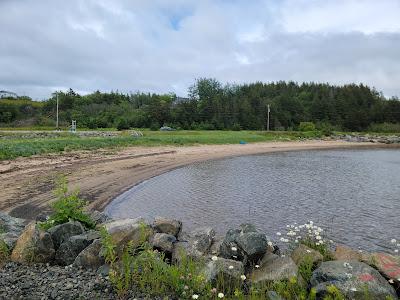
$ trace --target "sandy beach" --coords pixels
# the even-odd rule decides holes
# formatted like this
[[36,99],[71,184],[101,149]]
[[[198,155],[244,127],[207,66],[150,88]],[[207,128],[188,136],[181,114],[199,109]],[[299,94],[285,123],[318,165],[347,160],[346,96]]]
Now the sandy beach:
[[94,209],[103,210],[116,196],[142,181],[176,168],[196,162],[233,156],[257,154],[282,151],[367,147],[388,147],[384,144],[358,143],[353,143],[341,141],[317,141],[283,142],[273,142],[227,145],[205,145],[178,147],[169,146],[155,147],[131,147],[118,150],[98,150],[90,152],[75,152],[53,155],[45,155],[0,162],[0,210],[7,212],[14,216],[31,219],[48,209],[50,202],[55,199],[52,191],[54,187],[54,179],[60,174],[65,174],[72,189],[79,188],[82,196],[90,202],[89,207]]

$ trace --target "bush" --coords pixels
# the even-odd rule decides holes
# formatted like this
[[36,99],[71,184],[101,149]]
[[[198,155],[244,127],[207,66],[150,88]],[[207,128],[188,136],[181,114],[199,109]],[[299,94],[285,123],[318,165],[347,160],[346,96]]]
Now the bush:
[[398,123],[381,123],[379,124],[371,124],[368,129],[369,130],[367,131],[381,133],[379,132],[386,133],[400,133],[400,124]]
[[127,120],[123,118],[120,118],[117,123],[117,130],[126,130],[130,128],[129,124]]
[[315,131],[316,129],[315,124],[312,122],[300,122],[299,127],[299,131],[304,131],[302,132],[309,131]]
[[240,131],[241,129],[241,125],[238,123],[234,123],[232,127],[232,130],[235,131]]
[[10,253],[10,252],[6,243],[2,240],[0,240],[0,267],[1,265],[1,264],[8,260]]
[[63,176],[57,180],[55,195],[59,198],[52,205],[54,212],[48,219],[48,220],[40,224],[43,229],[48,229],[56,225],[62,224],[67,222],[71,220],[80,222],[86,226],[86,227],[91,229],[95,227],[95,223],[93,221],[90,216],[83,212],[83,208],[86,206],[87,202],[79,198],[79,190],[75,190],[75,191],[69,194],[68,191],[67,182],[66,178]]
[[150,125],[150,130],[152,131],[156,131],[160,129],[160,127],[158,123],[154,122]]

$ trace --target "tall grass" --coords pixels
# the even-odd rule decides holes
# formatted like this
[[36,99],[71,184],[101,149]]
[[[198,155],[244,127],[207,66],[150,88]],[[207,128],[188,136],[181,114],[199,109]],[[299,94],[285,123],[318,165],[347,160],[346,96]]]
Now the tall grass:
[[81,137],[77,135],[69,134],[65,133],[45,138],[22,138],[20,134],[12,135],[8,134],[6,138],[0,139],[0,160],[11,159],[19,157],[27,157],[39,154],[66,152],[76,150],[93,150],[103,148],[109,148],[133,146],[189,145],[200,144],[237,144],[241,141],[252,143],[253,142],[296,140],[300,139],[317,137],[320,135],[315,132],[272,132],[250,131],[173,131],[175,132],[144,131],[144,137],[136,138],[126,132],[114,137]]

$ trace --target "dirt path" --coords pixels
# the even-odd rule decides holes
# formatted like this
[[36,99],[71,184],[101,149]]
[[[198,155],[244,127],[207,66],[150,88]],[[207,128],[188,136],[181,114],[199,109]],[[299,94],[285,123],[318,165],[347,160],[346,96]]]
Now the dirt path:
[[[195,162],[232,156],[284,151],[357,147],[373,147],[371,143],[353,143],[338,141],[305,141],[303,142],[278,142],[258,143],[242,145],[207,145],[180,147],[167,146],[159,147],[131,147],[113,152],[109,150],[99,150],[92,152],[75,152],[59,155],[46,155],[0,162],[0,210],[8,212],[14,216],[32,219],[48,208],[48,204],[54,199],[52,192],[54,185],[54,180],[58,174],[65,174],[69,181],[71,188],[79,188],[83,196],[90,201],[90,207],[101,210],[116,196],[138,183],[172,169]],[[386,145],[374,145],[377,147]]]

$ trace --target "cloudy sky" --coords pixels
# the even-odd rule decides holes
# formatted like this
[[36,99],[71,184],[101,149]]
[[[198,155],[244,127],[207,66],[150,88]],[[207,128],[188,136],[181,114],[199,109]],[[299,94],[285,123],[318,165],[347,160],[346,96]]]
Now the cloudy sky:
[[188,86],[198,77],[214,77],[221,81],[234,83],[283,80],[328,82],[338,84],[361,82],[375,87],[387,96],[400,95],[400,0],[180,0],[0,0],[0,88],[31,96],[37,99],[47,98],[55,90],[71,88],[81,93],[117,90],[123,92],[137,91],[154,92],[174,92],[182,96],[186,95]]

